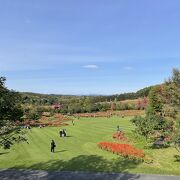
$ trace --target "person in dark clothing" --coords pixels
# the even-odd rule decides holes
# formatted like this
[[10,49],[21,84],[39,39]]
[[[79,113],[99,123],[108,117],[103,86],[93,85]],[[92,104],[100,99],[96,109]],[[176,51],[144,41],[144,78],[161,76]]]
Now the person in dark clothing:
[[75,125],[74,122],[74,120],[72,120],[73,127]]
[[51,143],[51,152],[54,152],[56,146],[54,140],[52,140]]
[[120,130],[119,124],[117,127],[117,132],[121,131]]
[[60,130],[59,133],[60,137],[62,137],[63,132]]
[[66,133],[64,128],[63,131],[63,136],[66,137]]

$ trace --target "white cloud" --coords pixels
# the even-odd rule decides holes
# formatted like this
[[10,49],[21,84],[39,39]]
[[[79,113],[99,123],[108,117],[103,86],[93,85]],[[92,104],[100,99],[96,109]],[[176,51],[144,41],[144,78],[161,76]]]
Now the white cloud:
[[86,65],[84,66],[83,67],[83,68],[92,69],[97,69],[99,67],[96,65]]
[[123,70],[133,70],[133,67],[127,66],[123,68],[125,69]]

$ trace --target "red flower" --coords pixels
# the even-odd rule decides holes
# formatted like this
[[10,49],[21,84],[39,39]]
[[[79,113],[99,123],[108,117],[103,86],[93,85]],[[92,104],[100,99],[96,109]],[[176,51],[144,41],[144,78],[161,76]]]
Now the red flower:
[[114,153],[118,154],[125,157],[140,158],[144,158],[145,154],[144,154],[143,150],[138,149],[131,145],[127,144],[122,144],[107,142],[102,142],[98,143],[98,146],[102,149],[113,152]]
[[124,132],[121,131],[113,134],[113,138],[121,141],[128,141],[128,138],[125,137]]

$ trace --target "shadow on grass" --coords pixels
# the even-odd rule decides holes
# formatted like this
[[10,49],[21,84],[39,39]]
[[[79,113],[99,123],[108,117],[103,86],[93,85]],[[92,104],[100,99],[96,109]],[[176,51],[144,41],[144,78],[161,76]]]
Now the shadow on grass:
[[[31,179],[40,179],[38,178],[47,179],[60,179],[69,180],[73,179],[78,180],[97,180],[101,179],[106,180],[111,180],[115,179],[128,180],[139,179],[141,175],[135,174],[128,174],[129,170],[135,168],[141,162],[129,160],[121,158],[112,160],[105,160],[102,156],[92,155],[81,155],[71,159],[67,161],[59,160],[52,160],[45,162],[41,162],[30,166],[24,165],[19,166],[19,165],[13,167],[13,168],[6,170],[0,170],[0,178],[3,177],[11,179],[24,179],[22,178]],[[49,170],[47,171],[38,171],[40,170]]]
[[66,138],[72,137],[74,136],[67,135],[65,138],[68,137]]
[[161,145],[157,145],[152,144],[144,146],[144,149],[166,149],[170,147],[170,145],[169,144]]
[[2,152],[4,153],[0,153],[0,155],[8,154],[10,152]]
[[62,150],[60,151],[55,151],[54,153],[66,152],[68,150]]
[[176,162],[180,162],[180,155],[174,155],[175,161]]
[[11,169],[22,169],[27,168],[33,170],[37,170],[41,169],[46,170],[56,170],[67,171],[71,171],[96,172],[117,172],[124,173],[120,175],[125,177],[123,178],[126,179],[135,179],[139,176],[137,175],[126,174],[130,171],[128,170],[135,168],[138,164],[142,163],[138,161],[134,161],[121,158],[112,160],[107,160],[102,157],[103,156],[91,155],[82,155],[75,157],[67,161],[59,160],[51,160],[51,161],[34,164],[30,166],[26,167],[22,165],[23,166],[16,166]]
[[69,138],[74,136],[66,135],[68,136],[63,136],[59,138]]

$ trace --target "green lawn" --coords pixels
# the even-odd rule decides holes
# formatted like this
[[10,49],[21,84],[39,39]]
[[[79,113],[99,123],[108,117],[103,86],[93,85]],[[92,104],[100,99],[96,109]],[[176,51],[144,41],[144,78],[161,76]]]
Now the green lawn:
[[[97,143],[101,141],[113,141],[112,135],[116,130],[116,126],[119,125],[126,133],[129,138],[131,138],[134,145],[139,148],[144,148],[144,140],[137,139],[132,132],[134,128],[130,122],[129,123],[130,118],[120,118],[115,116],[109,119],[105,118],[83,118],[75,121],[75,126],[70,125],[65,127],[61,127],[66,129],[69,137],[65,138],[60,138],[58,133],[60,129],[60,127],[47,127],[42,129],[34,128],[28,132],[28,143],[24,142],[13,146],[10,150],[6,150],[0,149],[0,168],[19,168],[23,169],[27,168],[32,169],[59,170],[71,170],[94,171],[119,172],[144,173],[163,174],[173,174],[180,175],[180,162],[176,162],[174,156],[178,154],[174,148],[169,148],[157,150],[151,149],[145,149],[145,153],[155,161],[151,164],[141,163],[137,163],[124,159],[117,155],[102,150],[97,147]],[[57,146],[54,154],[50,152],[50,143],[53,138]]]

